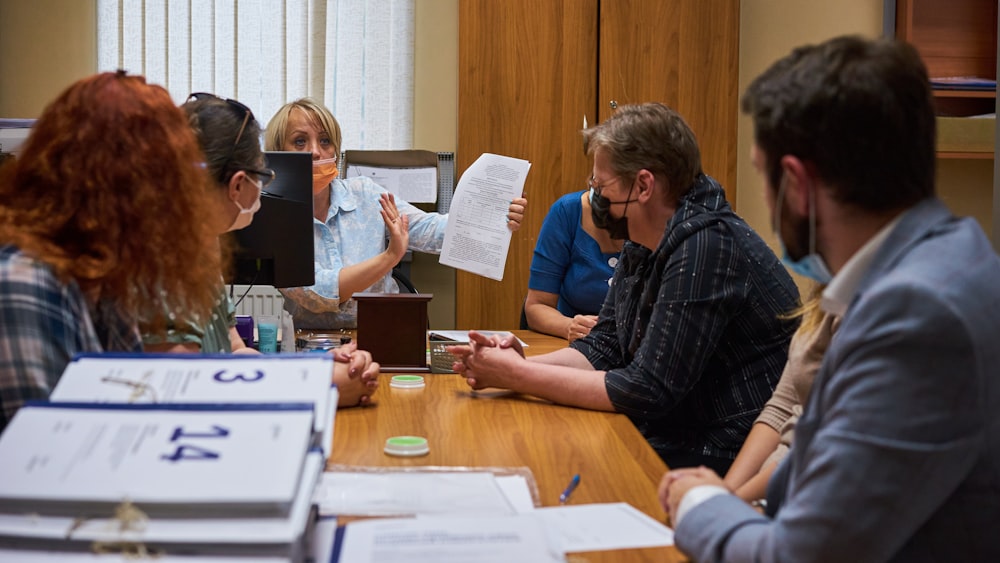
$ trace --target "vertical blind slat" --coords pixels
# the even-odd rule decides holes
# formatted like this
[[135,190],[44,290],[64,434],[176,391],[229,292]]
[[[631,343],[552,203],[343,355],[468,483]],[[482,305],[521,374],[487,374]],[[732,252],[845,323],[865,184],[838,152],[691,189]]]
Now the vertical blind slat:
[[328,105],[341,123],[344,133],[343,149],[391,149],[412,147],[413,57],[413,0],[98,0],[98,63],[100,71],[124,68],[134,74],[144,74],[149,82],[163,84],[179,104],[193,91],[204,91],[239,99],[251,108],[263,126],[284,102],[308,96]]

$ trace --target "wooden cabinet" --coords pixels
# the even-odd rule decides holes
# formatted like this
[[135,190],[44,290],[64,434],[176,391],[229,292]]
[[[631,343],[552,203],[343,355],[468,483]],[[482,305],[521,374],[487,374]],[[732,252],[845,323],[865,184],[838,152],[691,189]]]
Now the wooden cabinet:
[[948,77],[972,77],[995,81],[991,88],[950,87],[946,84],[936,85],[934,92],[936,107],[939,116],[939,158],[993,158],[995,118],[967,118],[978,115],[995,114],[996,104],[997,48],[997,0],[897,0],[895,7],[894,33],[896,37],[908,41],[917,48],[925,62],[932,81]]
[[459,4],[459,86],[457,171],[464,171],[483,151],[507,155],[532,161],[525,188],[530,204],[523,226],[513,237],[503,283],[458,271],[456,287],[456,328],[510,329],[517,328],[537,234],[550,205],[562,194],[583,189],[592,164],[582,150],[581,127],[609,117],[613,104],[661,101],[680,111],[699,138],[705,171],[722,182],[731,201],[735,201],[738,99],[739,0],[487,0],[461,0]]

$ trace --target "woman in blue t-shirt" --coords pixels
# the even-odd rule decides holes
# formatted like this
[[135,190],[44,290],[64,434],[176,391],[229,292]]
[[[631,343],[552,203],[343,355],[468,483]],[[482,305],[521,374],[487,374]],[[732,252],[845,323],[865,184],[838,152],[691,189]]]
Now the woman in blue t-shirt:
[[534,252],[525,307],[525,317],[531,330],[565,338],[572,341],[587,335],[596,322],[622,248],[623,241],[611,239],[607,231],[596,227],[592,219],[589,190],[565,194],[552,205],[543,223]]

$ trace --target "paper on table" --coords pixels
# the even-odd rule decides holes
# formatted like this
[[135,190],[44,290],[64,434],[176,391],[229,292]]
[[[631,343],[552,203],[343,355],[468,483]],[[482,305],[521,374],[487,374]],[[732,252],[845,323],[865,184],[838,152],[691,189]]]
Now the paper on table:
[[[431,340],[451,340],[457,343],[465,343],[469,342],[468,330],[435,330],[428,333]],[[504,337],[513,335],[508,331],[477,330],[477,332],[486,336],[491,336],[495,335]],[[530,346],[519,338],[517,339],[523,348]]]
[[439,263],[497,280],[502,280],[512,232],[507,228],[507,216],[512,199],[522,196],[526,176],[531,165],[528,161],[484,152],[464,173],[459,180],[452,202]]
[[381,563],[509,563],[513,561],[539,563],[565,561],[561,554],[551,548],[541,524],[529,515],[471,518],[455,517],[443,517],[412,519],[378,519],[353,522],[347,525],[337,561],[356,563],[376,562]]
[[515,510],[502,491],[492,473],[478,472],[390,472],[373,473],[361,472],[325,472],[314,496],[321,515],[352,515],[361,516],[457,513],[466,514],[505,515],[515,514]]
[[536,509],[529,489],[525,477],[518,475],[495,476],[497,484],[511,505],[517,513],[531,512]]
[[673,531],[627,503],[608,503],[539,508],[534,512],[543,522],[554,544],[565,552],[575,552],[665,546],[674,545]]
[[434,203],[437,199],[437,167],[427,167],[391,168],[360,165],[349,165],[344,178],[363,176],[368,177],[391,193],[409,203]]

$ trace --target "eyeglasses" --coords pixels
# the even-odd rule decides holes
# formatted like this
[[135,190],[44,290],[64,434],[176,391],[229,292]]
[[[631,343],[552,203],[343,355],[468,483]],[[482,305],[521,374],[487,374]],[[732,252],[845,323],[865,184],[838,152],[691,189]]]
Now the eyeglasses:
[[[221,169],[221,173],[225,174],[232,159],[233,159],[236,148],[241,139],[247,125],[251,119],[255,119],[253,114],[249,107],[236,100],[228,98],[222,98],[214,94],[205,92],[198,92],[189,94],[187,101],[193,100],[216,99],[224,101],[232,108],[239,112],[243,115],[243,120],[233,143],[230,153]],[[257,174],[261,178],[262,186],[265,186],[274,180],[275,175],[274,171],[269,169],[254,169],[244,168],[244,170]]]
[[604,185],[600,185],[596,183],[596,178],[592,174],[587,180],[587,187],[589,190],[593,190],[595,194],[600,198],[602,191],[605,186],[621,179],[621,177],[617,176],[611,179],[604,182]]
[[265,188],[275,180],[276,176],[276,171],[267,168],[257,169],[248,168],[244,171],[251,173],[256,174],[261,184],[261,189]]
[[[593,175],[587,179],[587,188],[593,191],[594,195],[598,198],[603,197],[602,193],[604,186],[611,184],[622,179],[620,175],[604,182],[604,185],[600,185],[595,182],[595,178]],[[620,204],[627,204],[638,200],[636,199],[630,199],[632,190],[630,187],[629,194],[625,200],[615,201],[608,200],[607,205]]]

